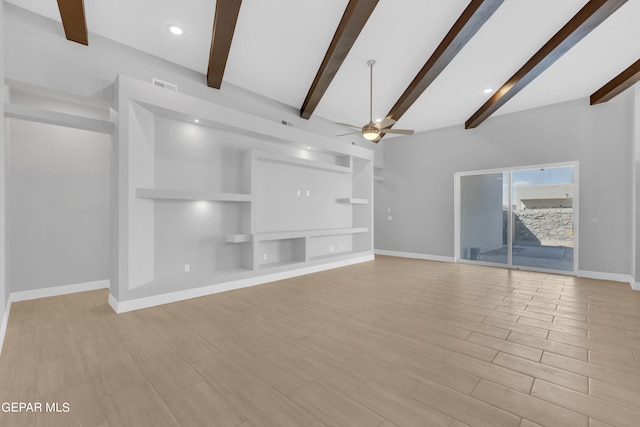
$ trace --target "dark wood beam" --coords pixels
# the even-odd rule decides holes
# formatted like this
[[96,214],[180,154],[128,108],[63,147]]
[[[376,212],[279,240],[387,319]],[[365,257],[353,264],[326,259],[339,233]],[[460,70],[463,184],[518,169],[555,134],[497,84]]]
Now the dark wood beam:
[[378,3],[378,0],[350,0],[317,73],[300,110],[300,116],[305,119],[309,119],[313,113],[364,26]]
[[564,54],[626,2],[628,0],[591,0],[564,26],[509,79],[489,100],[466,121],[465,129],[475,128],[491,115],[532,81]]
[[58,5],[65,33],[67,39],[84,45],[88,45],[88,35],[85,14],[84,4],[83,0],[57,0]]
[[216,3],[211,45],[209,62],[207,76],[207,83],[209,87],[220,89],[237,21],[242,1],[243,0],[217,0]]
[[593,105],[606,102],[610,100],[636,83],[640,80],[640,59],[615,77],[601,88],[592,94],[590,98],[590,104]]
[[397,121],[413,104],[447,66],[466,44],[493,14],[505,0],[472,0],[454,24],[427,61],[386,116]]

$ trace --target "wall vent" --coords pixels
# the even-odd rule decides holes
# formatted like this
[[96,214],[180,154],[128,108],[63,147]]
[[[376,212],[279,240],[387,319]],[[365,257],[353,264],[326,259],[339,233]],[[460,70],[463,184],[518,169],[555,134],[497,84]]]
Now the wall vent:
[[159,87],[167,89],[174,91],[177,91],[178,89],[176,84],[171,83],[154,78],[152,80],[153,85]]
[[289,121],[283,120],[281,120],[281,123],[284,125],[291,127],[293,127],[293,123]]

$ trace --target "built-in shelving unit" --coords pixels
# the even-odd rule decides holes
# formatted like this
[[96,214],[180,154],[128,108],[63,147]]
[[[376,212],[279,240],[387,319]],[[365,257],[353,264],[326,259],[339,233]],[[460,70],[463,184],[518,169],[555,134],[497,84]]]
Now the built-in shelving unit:
[[120,270],[117,301],[148,298],[155,303],[161,295],[203,295],[203,286],[209,292],[268,281],[271,274],[297,275],[373,258],[372,208],[373,186],[373,151],[349,145],[290,127],[274,126],[272,122],[180,93],[167,91],[121,76],[119,80],[119,156],[122,163],[119,169],[119,232],[114,244],[124,247],[117,266]]

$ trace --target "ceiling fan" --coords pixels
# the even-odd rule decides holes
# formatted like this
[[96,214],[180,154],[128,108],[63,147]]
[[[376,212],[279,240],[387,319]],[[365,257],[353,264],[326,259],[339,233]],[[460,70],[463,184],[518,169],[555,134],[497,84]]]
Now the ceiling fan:
[[384,134],[398,134],[411,135],[415,132],[413,130],[399,129],[394,129],[388,128],[396,123],[396,120],[388,118],[375,122],[373,121],[372,112],[372,95],[373,67],[375,64],[375,60],[370,60],[366,63],[370,68],[370,121],[362,127],[344,123],[337,123],[337,124],[361,130],[357,131],[338,135],[336,136],[342,136],[361,133],[364,138],[375,143],[379,142]]

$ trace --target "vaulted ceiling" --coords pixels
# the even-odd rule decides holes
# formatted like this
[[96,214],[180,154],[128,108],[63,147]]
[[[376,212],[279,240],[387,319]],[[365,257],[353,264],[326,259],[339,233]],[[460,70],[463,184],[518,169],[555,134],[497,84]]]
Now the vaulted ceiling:
[[[369,116],[369,59],[375,59],[373,90],[373,113],[376,118],[390,117],[398,120],[397,127],[420,131],[453,125],[477,126],[490,116],[528,109],[572,99],[591,97],[592,103],[604,102],[640,80],[640,0],[319,0],[108,0],[6,0],[11,3],[62,22],[61,36],[90,46],[92,32],[204,74],[203,90],[218,90],[226,81],[299,109],[302,117],[319,116],[337,122],[364,124]],[[172,24],[184,28],[183,36],[175,36],[167,30]]]

